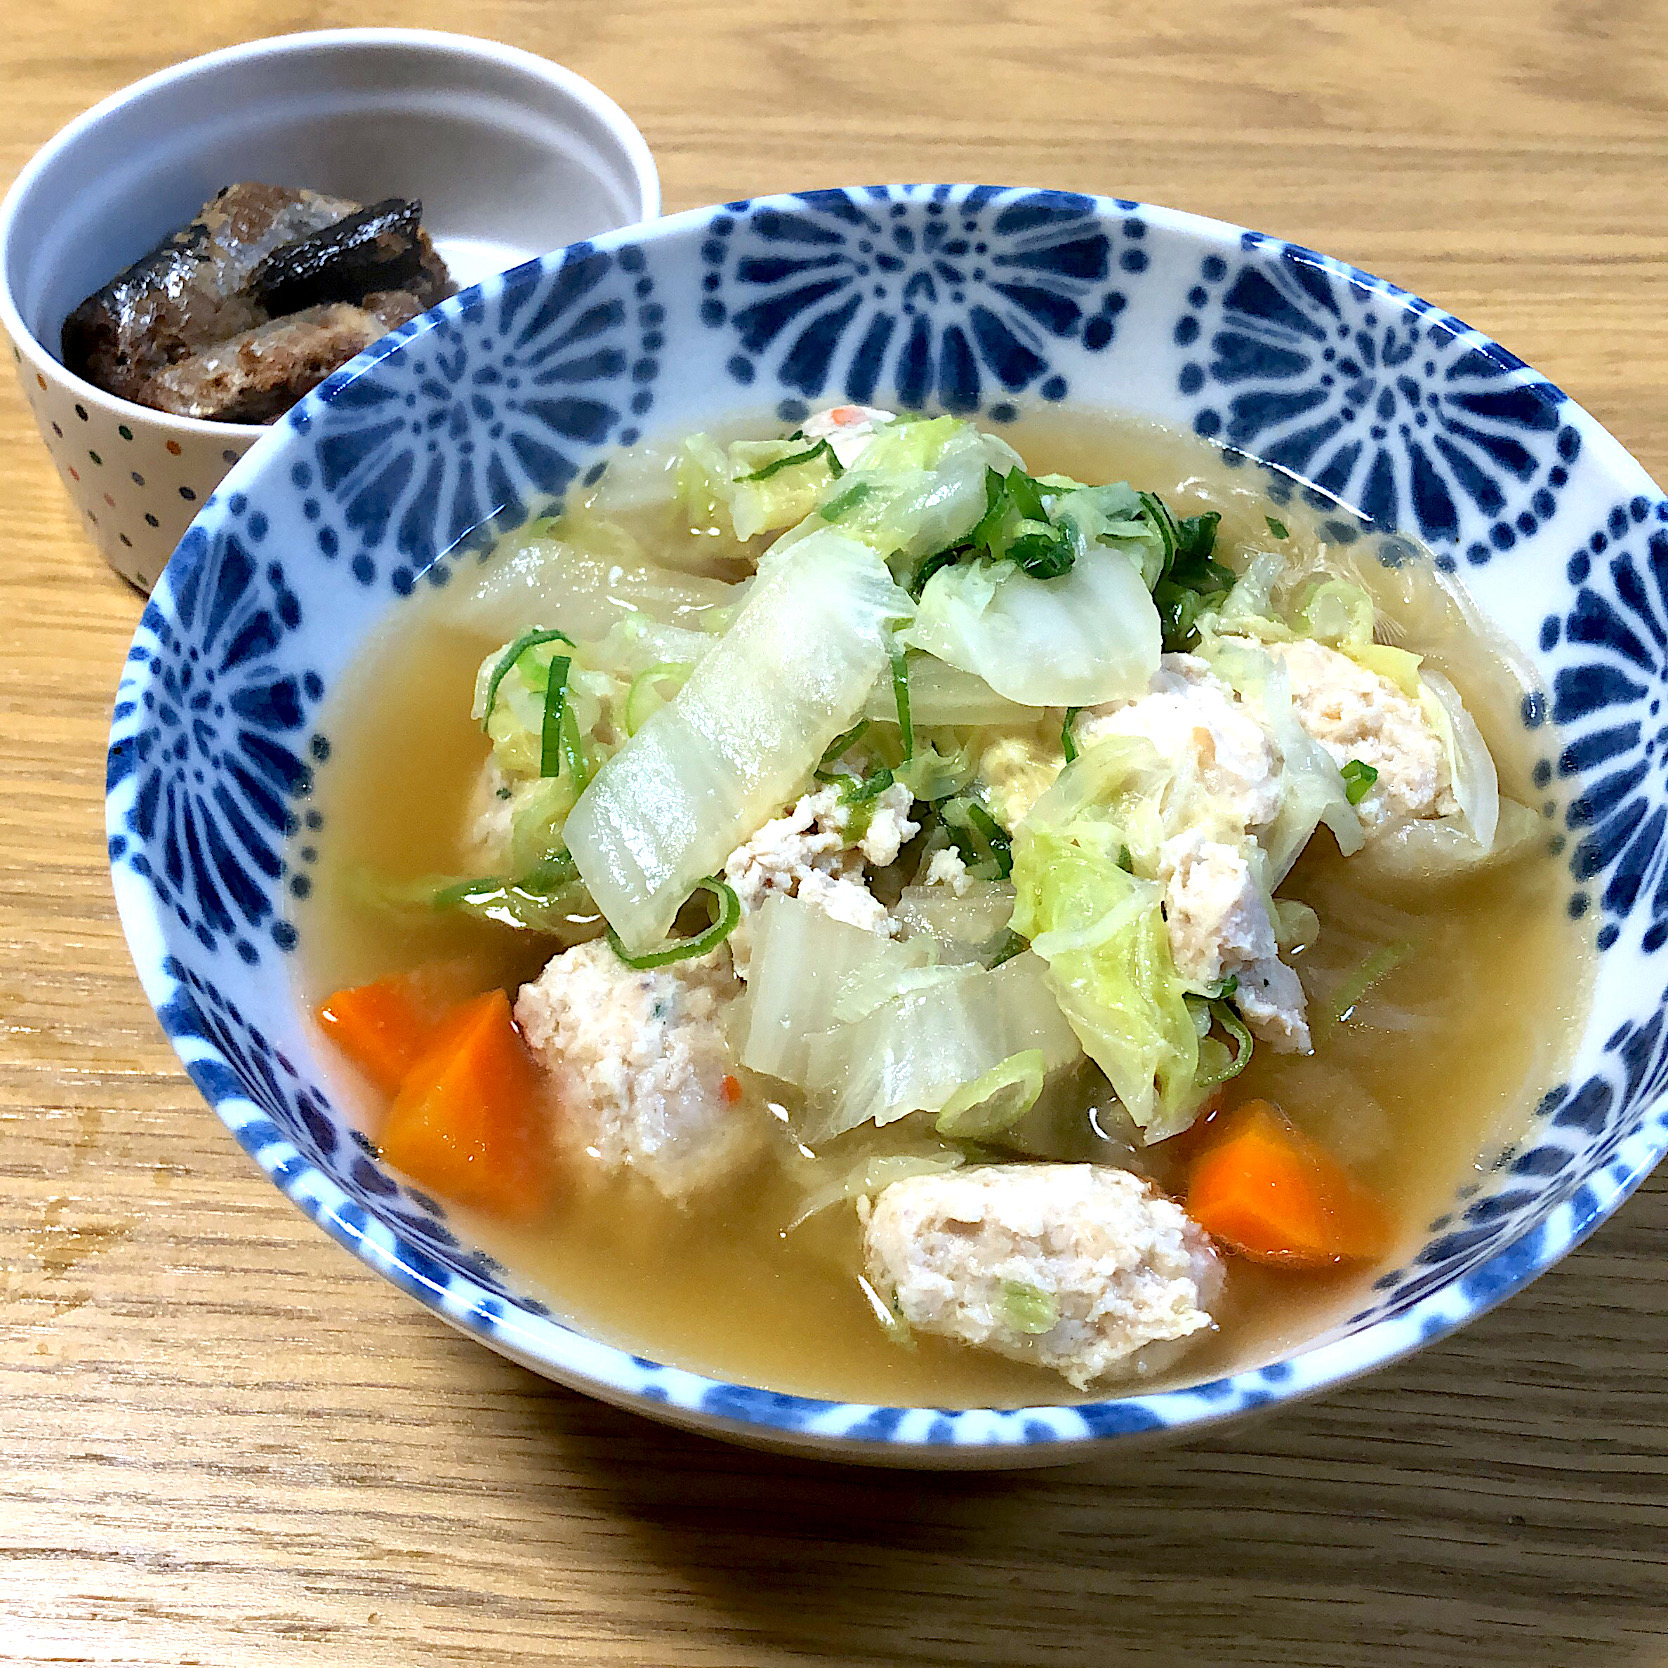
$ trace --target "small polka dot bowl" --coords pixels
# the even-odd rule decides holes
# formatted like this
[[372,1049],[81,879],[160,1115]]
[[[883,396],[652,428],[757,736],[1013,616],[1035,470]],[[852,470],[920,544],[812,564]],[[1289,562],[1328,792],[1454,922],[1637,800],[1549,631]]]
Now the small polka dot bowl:
[[66,371],[57,350],[62,321],[77,304],[187,221],[223,185],[242,180],[300,186],[366,203],[395,195],[421,199],[425,224],[459,283],[472,283],[552,248],[659,214],[659,176],[642,136],[615,103],[575,74],[532,54],[468,37],[416,30],[348,29],[275,37],[218,51],[160,72],[113,95],[62,130],[24,168],[0,208],[0,315],[25,396],[86,531],[116,571],[149,591],[184,531],[226,471],[268,430],[264,427],[170,416],[110,395]]
[[[717,1436],[830,1457],[931,1468],[1036,1465],[1177,1437],[1323,1390],[1442,1337],[1540,1275],[1619,1205],[1668,1148],[1668,502],[1637,462],[1562,390],[1452,315],[1378,278],[1280,240],[1156,207],[1045,190],[913,185],[814,191],[700,210],[574,245],[445,302],[345,368],[290,413],[205,503],[145,611],[117,696],[109,757],[108,833],[115,892],[140,976],[186,1069],[258,1167],[327,1234],[432,1312],[535,1371],[620,1405]],[[369,642],[428,594],[470,572],[495,534],[599,476],[614,447],[766,413],[791,426],[816,407],[846,402],[965,413],[999,429],[1037,408],[1148,419],[1208,438],[1278,505],[1306,499],[1362,561],[1428,562],[1455,576],[1519,658],[1526,679],[1518,708],[1557,884],[1596,957],[1592,1007],[1558,1080],[1534,1084],[1521,1139],[1455,1190],[1347,1316],[1324,1332],[1208,1381],[1015,1407],[869,1405],[728,1380],[593,1337],[475,1244],[448,1210],[387,1166],[350,1118],[340,1081],[296,997],[314,866],[336,833],[315,788],[338,743],[332,698]]]

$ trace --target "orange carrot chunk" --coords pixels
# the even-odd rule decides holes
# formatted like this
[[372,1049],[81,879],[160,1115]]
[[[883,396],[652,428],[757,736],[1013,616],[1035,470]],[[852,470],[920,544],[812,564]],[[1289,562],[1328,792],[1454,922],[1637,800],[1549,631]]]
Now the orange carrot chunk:
[[1187,1213],[1218,1240],[1247,1257],[1304,1268],[1380,1258],[1389,1250],[1393,1238],[1388,1214],[1375,1196],[1320,1147],[1299,1132],[1267,1101],[1250,1101],[1218,1121],[1222,1132],[1192,1163],[1186,1201]]
[[394,976],[334,992],[316,1010],[316,1017],[325,1034],[378,1088],[393,1096],[435,1032],[439,1016],[421,988],[409,977]]
[[444,1021],[399,1090],[382,1135],[381,1150],[388,1162],[440,1197],[512,1221],[534,1221],[550,1202],[553,1179],[537,1069],[512,1021],[508,999],[502,990],[493,990],[463,1005]]

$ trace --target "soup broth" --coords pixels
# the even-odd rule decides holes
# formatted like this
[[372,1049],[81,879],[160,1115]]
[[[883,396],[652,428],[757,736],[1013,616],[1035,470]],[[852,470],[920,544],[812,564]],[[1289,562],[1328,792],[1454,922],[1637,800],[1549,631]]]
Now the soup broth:
[[[1310,1056],[1259,1048],[1231,1098],[1267,1097],[1373,1186],[1394,1216],[1397,1246],[1388,1264],[1303,1274],[1232,1259],[1217,1332],[1139,1388],[1200,1381],[1275,1358],[1342,1321],[1466,1185],[1480,1180],[1566,1062],[1590,988],[1589,932],[1563,909],[1564,879],[1543,838],[1516,859],[1429,891],[1392,883],[1343,858],[1323,829],[1279,890],[1318,911],[1320,938],[1296,958],[1316,1036]],[[862,1281],[859,1222],[849,1206],[826,1211],[789,1232],[800,1194],[787,1133],[748,1180],[676,1207],[635,1176],[568,1176],[546,1221],[518,1229],[453,1209],[458,1229],[505,1265],[515,1283],[588,1333],[637,1352],[717,1377],[799,1394],[900,1404],[1013,1405],[1074,1399],[1057,1375],[923,1335],[901,1348],[879,1322]],[[478,987],[515,988],[538,973],[552,945],[473,919],[390,913],[365,903],[354,877],[460,871],[467,804],[488,746],[469,709],[476,668],[502,639],[459,628],[442,589],[410,601],[331,698],[331,757],[316,786],[324,821],[312,895],[297,910],[305,1000],[439,958],[466,961]],[[1498,763],[1502,793],[1544,812],[1529,739],[1517,717],[1525,676],[1439,581],[1423,551],[1386,567],[1346,512],[1268,498],[1269,478],[1192,439],[1138,424],[1030,418],[1003,432],[1037,473],[1052,469],[1091,481],[1128,481],[1161,493],[1180,515],[1220,510],[1219,551],[1268,538],[1270,516],[1300,558],[1328,551],[1369,588],[1391,627],[1456,683]],[[1378,952],[1389,970],[1340,1018],[1349,977]],[[371,1117],[372,1102],[344,1067],[336,1073],[341,1101]],[[1162,1144],[1150,1150],[1152,1175],[1174,1189],[1181,1177]]]

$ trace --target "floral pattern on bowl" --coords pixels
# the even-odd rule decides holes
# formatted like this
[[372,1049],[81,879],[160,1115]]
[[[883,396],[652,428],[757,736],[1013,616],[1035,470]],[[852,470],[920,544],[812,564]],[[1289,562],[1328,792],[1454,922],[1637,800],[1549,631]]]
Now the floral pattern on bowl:
[[[118,901],[142,979],[188,1071],[254,1159],[328,1233],[453,1323],[546,1375],[669,1421],[754,1442],[888,1463],[939,1466],[1049,1463],[1113,1438],[1182,1432],[1326,1387],[1447,1333],[1540,1273],[1612,1211],[1668,1148],[1668,855],[1668,501],[1611,437],[1551,383],[1438,307],[1308,250],[1172,211],[1048,191],[915,186],[815,192],[695,212],[558,252],[448,302],[337,374],[252,452],[204,507],[145,613],[119,690],[109,764],[109,846]],[[1418,536],[1533,665],[1547,694],[1525,697],[1521,722],[1548,738],[1536,772],[1575,915],[1592,919],[1599,956],[1594,1008],[1568,1080],[1547,1092],[1526,1135],[1346,1324],[1280,1363],[1187,1389],[1023,1410],[887,1408],[821,1401],[711,1380],[606,1346],[565,1325],[453,1232],[442,1207],[384,1168],[333,1102],[290,985],[290,899],[306,896],[324,828],[310,788],[331,747],[320,705],[365,638],[418,586],[443,586],[494,534],[598,471],[645,428],[681,433],[738,410],[774,410],[785,422],[834,399],[947,407],[1003,424],[1028,403],[1070,401],[1191,427],[1264,476],[1275,498],[1324,487],[1373,519],[1337,518],[1336,538],[1371,538],[1382,560],[1406,561]]]

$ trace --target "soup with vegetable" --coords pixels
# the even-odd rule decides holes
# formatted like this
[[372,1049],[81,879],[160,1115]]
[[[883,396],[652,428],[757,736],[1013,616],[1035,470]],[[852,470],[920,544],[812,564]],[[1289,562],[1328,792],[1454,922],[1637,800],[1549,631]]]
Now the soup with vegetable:
[[1336,1324],[1504,1148],[1565,1061],[1590,986],[1586,930],[1567,916],[1519,707],[1526,676],[1423,553],[1196,441],[1132,424],[1034,416],[996,436],[964,421],[841,406],[763,439],[690,436],[617,456],[599,480],[404,611],[335,694],[313,894],[298,907],[307,994],[370,1143],[532,1292],[591,1334],[687,1368],[790,1392],[900,1403],[1015,1405],[1194,1381],[1275,1357]]

